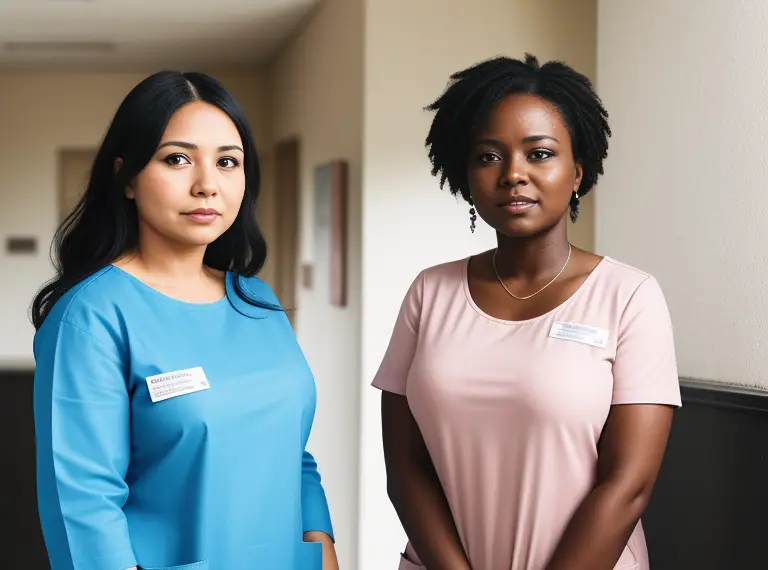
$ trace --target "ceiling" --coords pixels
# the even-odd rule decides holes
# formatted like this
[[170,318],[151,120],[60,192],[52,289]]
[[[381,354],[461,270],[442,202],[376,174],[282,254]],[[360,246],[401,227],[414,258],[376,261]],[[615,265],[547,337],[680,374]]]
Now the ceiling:
[[181,68],[219,66],[238,66],[260,63],[270,58],[305,20],[319,0],[85,0],[0,0],[0,68],[62,69],[67,68],[125,69],[163,66]]

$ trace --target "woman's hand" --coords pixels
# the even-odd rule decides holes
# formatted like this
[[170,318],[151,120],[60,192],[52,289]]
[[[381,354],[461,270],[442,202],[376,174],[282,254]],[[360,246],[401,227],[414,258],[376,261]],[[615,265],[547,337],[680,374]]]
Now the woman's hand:
[[322,570],[339,570],[338,562],[334,544],[330,536],[324,532],[311,531],[304,533],[304,542],[318,542],[322,544]]

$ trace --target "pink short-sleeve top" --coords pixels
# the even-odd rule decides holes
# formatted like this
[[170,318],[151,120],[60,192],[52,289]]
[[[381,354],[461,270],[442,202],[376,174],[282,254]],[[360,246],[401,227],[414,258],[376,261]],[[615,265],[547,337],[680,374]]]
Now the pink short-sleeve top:
[[[561,305],[539,317],[523,321],[505,321],[487,315],[472,301],[467,281],[468,258],[423,270],[411,285],[402,304],[388,348],[372,384],[380,389],[405,396],[421,431],[450,506],[460,536],[472,568],[484,570],[543,570],[572,516],[595,484],[599,439],[612,404],[681,404],[671,321],[665,299],[656,280],[644,272],[605,257],[578,290]],[[638,524],[614,570],[648,570],[648,557],[642,525]],[[420,569],[418,554],[408,544],[401,570]]]

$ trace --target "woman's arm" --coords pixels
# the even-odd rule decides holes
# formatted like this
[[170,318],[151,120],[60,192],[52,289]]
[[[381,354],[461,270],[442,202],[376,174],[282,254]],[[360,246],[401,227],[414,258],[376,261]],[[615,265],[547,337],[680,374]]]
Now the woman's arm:
[[135,567],[137,563],[132,547],[126,518],[122,510],[128,496],[128,487],[124,480],[130,458],[130,424],[129,399],[122,362],[115,348],[70,323],[62,322],[57,329],[49,328],[36,339],[36,367],[34,383],[34,407],[37,461],[38,505],[42,529],[52,569],[102,570],[106,568],[123,569]]
[[386,466],[388,494],[410,541],[427,570],[471,570],[462,546],[451,512],[422,436],[404,396],[383,391],[382,398],[382,424],[384,453]]
[[422,271],[412,283],[402,303],[387,350],[372,385],[382,390],[382,424],[384,453],[386,466],[388,494],[409,539],[424,566],[429,570],[470,570],[453,517],[417,423],[412,415],[406,398],[407,378],[417,348],[426,278]]
[[303,453],[302,470],[302,512],[304,532],[304,542],[318,542],[322,544],[323,570],[338,570],[338,565],[334,543],[334,537],[329,508],[315,459],[306,449]]
[[673,408],[665,405],[617,405],[612,407],[599,444],[598,479],[596,487],[585,499],[570,521],[546,570],[613,570],[650,499],[665,450],[673,414]]

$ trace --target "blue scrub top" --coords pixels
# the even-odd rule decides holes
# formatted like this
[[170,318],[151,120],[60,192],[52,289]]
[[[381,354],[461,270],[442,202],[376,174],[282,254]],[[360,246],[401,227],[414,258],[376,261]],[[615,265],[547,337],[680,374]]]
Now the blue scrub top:
[[[190,304],[164,295],[111,264],[71,289],[55,305],[35,337],[34,413],[36,426],[39,512],[52,570],[122,570],[137,565],[146,570],[321,570],[321,544],[302,542],[304,531],[323,531],[333,537],[329,512],[316,463],[305,449],[315,413],[316,393],[314,381],[285,313],[249,306],[232,291],[233,274],[227,274],[227,298],[210,304]],[[240,279],[252,296],[277,304],[273,291],[258,278]],[[162,380],[153,403],[148,380]]]

